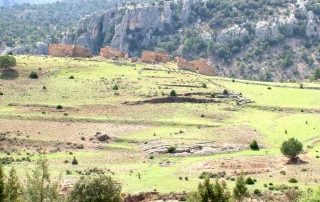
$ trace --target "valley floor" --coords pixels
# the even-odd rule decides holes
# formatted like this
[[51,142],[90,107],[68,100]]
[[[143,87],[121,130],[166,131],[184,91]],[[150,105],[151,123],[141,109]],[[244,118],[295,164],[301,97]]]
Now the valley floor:
[[[100,59],[56,58],[49,57],[17,56],[18,66],[8,71],[3,72],[0,82],[0,119],[1,147],[0,157],[7,160],[13,157],[14,163],[4,166],[7,170],[13,165],[23,177],[28,168],[32,168],[37,157],[37,152],[45,150],[48,154],[52,174],[57,177],[61,173],[64,190],[68,190],[77,178],[84,174],[103,172],[111,175],[121,183],[124,194],[155,191],[162,193],[189,191],[195,190],[200,181],[199,176],[204,171],[219,174],[226,180],[228,189],[232,189],[236,175],[242,171],[252,178],[257,180],[256,184],[249,186],[251,190],[258,189],[268,192],[273,188],[280,190],[282,185],[297,186],[302,189],[315,187],[319,185],[320,160],[318,151],[320,150],[320,84],[304,83],[302,90],[299,84],[265,83],[204,76],[177,69],[174,64],[161,65],[129,64],[123,61],[113,61]],[[301,162],[297,164],[287,164],[287,160],[280,152],[281,143],[291,137],[297,138],[303,143],[305,152],[300,155]],[[181,97],[189,97],[201,100],[212,101],[205,103],[182,102],[148,103],[136,102],[169,96],[172,89]],[[212,93],[221,95],[225,88],[237,96],[251,99],[252,103],[240,104],[230,97],[211,97]],[[255,138],[261,148],[258,152],[250,150],[249,145]],[[31,70],[37,72],[39,79],[28,79]],[[291,184],[287,181],[293,177],[298,180],[298,184]],[[79,161],[78,165],[70,164],[74,156]],[[104,135],[107,140],[100,142],[97,138]],[[173,153],[168,153],[168,147],[176,148]],[[116,84],[119,90],[113,90]],[[56,109],[59,104],[63,109]]]

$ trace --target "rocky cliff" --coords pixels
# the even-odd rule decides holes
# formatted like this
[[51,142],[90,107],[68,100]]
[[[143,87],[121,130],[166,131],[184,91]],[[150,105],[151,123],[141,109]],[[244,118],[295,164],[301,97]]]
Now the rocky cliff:
[[[114,49],[128,53],[130,57],[139,56],[142,50],[159,50],[168,52],[173,56],[181,56],[187,59],[207,58],[210,63],[218,64],[217,72],[219,75],[262,80],[279,80],[283,78],[305,78],[309,75],[320,60],[320,55],[308,46],[319,44],[319,20],[320,10],[315,9],[315,4],[305,0],[290,1],[280,0],[276,2],[269,0],[264,1],[264,4],[259,1],[244,2],[240,1],[182,0],[184,1],[161,1],[151,4],[131,4],[124,7],[114,7],[100,14],[95,13],[80,20],[77,26],[62,34],[60,44],[73,44],[83,46],[95,54],[99,53],[101,47],[110,46]],[[29,53],[46,54],[45,45],[37,43],[29,47]],[[22,53],[21,48],[12,49],[16,53]],[[308,48],[302,50],[303,45]],[[46,43],[50,42],[49,38]]]

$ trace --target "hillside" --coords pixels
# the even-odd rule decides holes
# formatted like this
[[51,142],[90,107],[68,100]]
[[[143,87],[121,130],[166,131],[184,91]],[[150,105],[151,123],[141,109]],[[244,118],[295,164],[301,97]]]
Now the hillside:
[[80,21],[77,27],[69,29],[69,34],[62,36],[61,44],[76,44],[84,46],[97,55],[101,47],[109,45],[118,50],[128,53],[132,57],[140,55],[141,51],[146,49],[164,51],[170,53],[172,57],[179,56],[189,60],[201,57],[207,58],[208,62],[216,65],[217,75],[253,80],[272,81],[291,81],[308,79],[319,64],[319,26],[318,22],[320,11],[320,7],[317,1],[305,1],[301,0],[281,1],[266,0],[246,1],[210,0],[206,2],[189,0],[179,3],[171,1],[159,1],[158,3],[131,5],[121,8],[113,8],[100,15],[95,14]]
[[[114,6],[127,1],[125,0],[121,1],[105,0],[70,0],[66,1],[55,1],[49,4],[23,4],[10,7],[1,7],[0,12],[0,51],[5,53],[9,51],[13,48],[15,53],[19,54],[23,53],[28,54],[44,54],[48,52],[45,47],[45,43],[59,43],[62,35],[67,31],[69,27],[75,26],[79,20],[90,14],[104,11]],[[139,0],[135,1],[138,2],[142,2]]]
[[58,0],[0,0],[0,6],[6,7],[9,6],[17,5],[26,3],[29,4],[42,4],[55,2]]
[[[17,168],[19,177],[25,176],[26,168],[31,168],[37,158],[37,152],[47,150],[51,174],[56,177],[62,173],[62,190],[69,190],[78,177],[101,171],[115,178],[122,186],[125,195],[143,192],[178,193],[188,192],[196,189],[202,172],[208,172],[226,181],[227,190],[232,190],[235,178],[243,170],[249,178],[256,179],[255,185],[248,185],[252,197],[266,200],[271,196],[276,201],[287,201],[279,199],[289,187],[297,187],[301,190],[318,187],[320,179],[319,173],[320,165],[319,157],[320,141],[319,131],[320,123],[319,107],[320,83],[303,83],[303,89],[297,84],[256,82],[204,76],[177,69],[173,63],[162,65],[131,64],[124,61],[115,61],[98,58],[63,58],[24,56],[17,56],[17,67],[1,72],[0,87],[0,139],[1,143],[0,155],[7,171],[12,165]],[[289,164],[280,151],[281,143],[292,136],[303,142],[304,152],[300,155],[301,163]],[[253,103],[238,105],[235,96],[249,98]],[[260,151],[249,150],[249,145],[254,138],[260,146]],[[30,79],[29,74],[33,71],[39,75],[39,79]],[[74,155],[78,161],[78,165],[71,165]],[[292,184],[287,181],[293,177],[299,182]],[[261,195],[252,194],[255,189],[261,190]],[[176,91],[177,97],[170,96],[172,90]],[[226,88],[228,95],[222,93]]]

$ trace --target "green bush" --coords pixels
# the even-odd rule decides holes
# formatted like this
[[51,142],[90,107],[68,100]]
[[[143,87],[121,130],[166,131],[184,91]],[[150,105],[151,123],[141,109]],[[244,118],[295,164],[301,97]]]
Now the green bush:
[[217,95],[213,92],[213,94],[212,92],[210,96],[213,98]]
[[298,183],[298,181],[294,178],[292,178],[287,181],[290,183]]
[[93,201],[108,202],[122,202],[123,200],[121,197],[121,184],[118,182],[112,179],[111,177],[104,174],[95,174],[87,176],[83,176],[78,179],[70,193],[70,199],[72,199],[72,201],[83,202]]
[[224,95],[228,95],[228,90],[226,89],[224,89],[223,92]]
[[174,146],[170,146],[168,149],[169,154],[170,153],[174,153],[176,149],[176,147]]
[[250,148],[253,150],[259,150],[259,148],[258,144],[256,140],[253,140],[251,144],[250,143]]
[[254,183],[254,182],[249,176],[246,180],[246,184],[251,185],[255,184]]
[[78,163],[78,162],[75,157],[74,157],[72,161],[72,165],[77,165]]
[[177,96],[177,94],[175,90],[173,90],[170,92],[170,96]]
[[207,84],[206,83],[202,83],[202,87],[205,88],[207,88]]
[[57,104],[56,109],[62,109],[63,108],[62,105],[58,105]]
[[218,175],[214,173],[208,172],[204,172],[206,171],[202,172],[198,178],[200,179],[204,179],[208,176],[210,178],[216,178]]
[[285,175],[286,175],[286,173],[283,169],[282,171],[281,169],[280,174]]
[[29,76],[29,78],[34,79],[38,79],[38,76],[36,72],[32,71]]
[[4,92],[0,91],[0,95],[3,95],[3,93]]
[[302,152],[302,150],[303,146],[301,142],[294,138],[290,138],[289,140],[282,143],[281,149],[281,153],[287,157],[291,159],[289,160],[294,160],[295,157]]
[[74,76],[70,76],[69,79],[74,79]]
[[261,191],[259,189],[255,189],[254,192],[255,195],[261,195]]
[[116,85],[114,85],[113,88],[113,90],[118,90],[120,88]]

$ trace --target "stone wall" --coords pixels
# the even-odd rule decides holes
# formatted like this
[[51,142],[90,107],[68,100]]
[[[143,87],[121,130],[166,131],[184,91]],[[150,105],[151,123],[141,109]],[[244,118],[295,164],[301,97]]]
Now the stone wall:
[[169,55],[167,53],[163,52],[157,52],[147,51],[143,51],[141,57],[141,62],[148,63],[165,63],[169,62]]
[[128,58],[128,55],[120,51],[113,50],[110,46],[105,47],[107,48],[101,48],[100,55],[100,56],[105,57],[110,59],[111,58],[115,57],[124,58]]
[[192,61],[187,61],[181,58],[178,58],[177,61],[177,66],[181,69],[198,73],[206,75],[213,76],[215,75],[215,67],[211,65],[208,65],[206,60],[205,59],[201,59]]
[[93,56],[90,51],[81,46],[69,45],[51,44],[50,43],[49,50],[49,55],[57,57],[91,57]]

